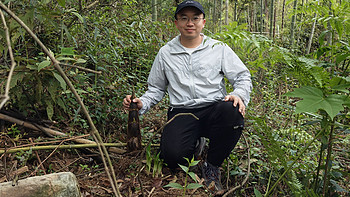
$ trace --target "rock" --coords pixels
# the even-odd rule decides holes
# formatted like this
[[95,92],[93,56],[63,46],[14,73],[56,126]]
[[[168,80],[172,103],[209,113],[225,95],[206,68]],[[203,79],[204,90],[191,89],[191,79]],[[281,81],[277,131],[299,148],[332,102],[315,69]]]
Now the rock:
[[41,176],[37,176],[19,180],[17,185],[13,186],[11,182],[0,183],[0,197],[81,197],[80,192],[77,180],[74,174],[70,172],[60,172],[62,173],[57,173]]

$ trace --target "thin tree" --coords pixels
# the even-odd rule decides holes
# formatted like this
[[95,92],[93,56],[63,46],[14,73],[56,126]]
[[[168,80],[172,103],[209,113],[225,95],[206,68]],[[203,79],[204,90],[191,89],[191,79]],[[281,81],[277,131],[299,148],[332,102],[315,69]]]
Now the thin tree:
[[154,21],[152,22],[157,21],[157,0],[152,0],[152,21]]
[[229,0],[226,0],[226,11],[225,20],[225,24],[228,25],[229,24],[228,20],[229,12]]
[[270,25],[269,34],[271,39],[273,36],[273,26],[274,16],[273,18],[274,14],[274,0],[271,0],[270,11]]
[[297,8],[297,0],[294,1],[293,9],[293,13],[291,25],[291,29],[290,42],[291,48],[294,44],[294,40],[295,26],[296,16],[295,12]]
[[311,49],[312,41],[314,34],[316,24],[317,20],[316,17],[317,19],[317,11],[314,15],[314,20],[311,32],[309,39],[308,45],[306,53],[309,54]]

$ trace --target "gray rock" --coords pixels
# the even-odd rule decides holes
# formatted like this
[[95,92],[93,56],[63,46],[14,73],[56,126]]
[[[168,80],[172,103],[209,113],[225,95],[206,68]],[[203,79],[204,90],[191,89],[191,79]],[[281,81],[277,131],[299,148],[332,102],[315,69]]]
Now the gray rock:
[[37,176],[19,180],[17,185],[12,186],[12,182],[0,183],[0,197],[81,197],[80,192],[77,180],[74,174],[70,172],[64,172],[60,173],[49,174],[42,176]]

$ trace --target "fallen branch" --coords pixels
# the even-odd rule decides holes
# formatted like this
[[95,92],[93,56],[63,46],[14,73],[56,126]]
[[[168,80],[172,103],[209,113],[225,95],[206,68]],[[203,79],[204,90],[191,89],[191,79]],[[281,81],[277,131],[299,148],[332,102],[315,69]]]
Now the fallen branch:
[[[14,118],[4,114],[0,113],[0,119],[11,122],[15,123],[18,125],[22,126],[35,130],[39,131],[43,131],[52,135],[56,136],[69,137],[67,134],[61,132],[48,128],[38,125],[34,125],[31,123]],[[73,141],[83,144],[95,144],[95,142],[90,140],[77,138],[74,138]],[[120,154],[122,154],[126,152],[125,150],[117,148],[114,147],[114,148],[109,149],[109,151]]]

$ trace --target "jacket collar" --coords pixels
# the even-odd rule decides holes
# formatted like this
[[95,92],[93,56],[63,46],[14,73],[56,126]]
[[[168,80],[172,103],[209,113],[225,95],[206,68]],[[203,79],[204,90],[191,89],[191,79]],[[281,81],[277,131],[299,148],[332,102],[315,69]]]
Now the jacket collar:
[[[173,54],[187,53],[186,50],[182,44],[181,45],[180,38],[180,34],[173,39],[173,40],[169,42],[170,48],[170,53]],[[203,36],[203,39],[201,44],[197,47],[195,51],[201,50],[209,46],[208,42],[207,41],[208,37],[201,33],[200,35]]]

